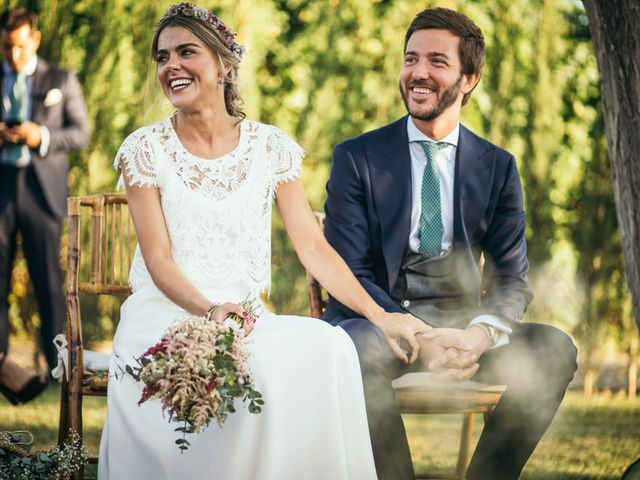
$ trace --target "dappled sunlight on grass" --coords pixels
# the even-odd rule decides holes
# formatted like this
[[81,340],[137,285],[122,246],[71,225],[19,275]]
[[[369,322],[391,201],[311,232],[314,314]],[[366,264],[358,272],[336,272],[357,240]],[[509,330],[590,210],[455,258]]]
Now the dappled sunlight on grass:
[[[569,392],[554,421],[531,458],[522,475],[522,480],[618,480],[628,465],[640,456],[640,399],[631,400],[598,396],[586,402],[578,392]],[[461,415],[432,415],[428,416],[408,415],[405,420],[416,471],[454,471],[460,437]],[[476,415],[472,448],[474,448],[482,427],[482,415]]]
[[[416,472],[440,472],[453,473],[456,465],[462,425],[462,415],[405,415],[404,419]],[[475,448],[482,426],[482,415],[476,415],[471,448]]]
[[626,468],[640,456],[640,397],[634,400],[597,396],[586,402],[578,392],[571,392],[567,397],[554,422],[534,454],[522,478],[531,480],[559,478],[610,479],[619,479]]

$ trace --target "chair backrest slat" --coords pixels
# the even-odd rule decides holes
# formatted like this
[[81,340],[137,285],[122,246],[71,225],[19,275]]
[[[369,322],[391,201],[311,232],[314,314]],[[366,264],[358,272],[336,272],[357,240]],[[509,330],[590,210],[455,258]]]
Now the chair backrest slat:
[[111,222],[111,236],[112,244],[111,257],[109,260],[110,268],[110,272],[111,276],[107,279],[107,283],[115,283],[115,272],[117,253],[117,227],[115,219],[115,209],[116,205],[110,205],[111,213],[110,224]]
[[120,248],[118,254],[120,258],[120,275],[118,275],[118,283],[123,284],[125,280],[125,269],[129,270],[127,267],[131,264],[129,263],[125,264],[125,259],[126,251],[124,243],[126,240],[125,233],[127,230],[124,225],[126,219],[126,223],[129,224],[128,219],[128,215],[125,220],[124,212],[124,208],[120,205],[116,205],[118,212],[118,225],[120,225],[120,234],[118,237],[120,240]]
[[[127,227],[126,234],[125,234],[127,238],[132,238],[135,236],[132,232],[133,229],[131,220],[130,222],[126,222]],[[133,252],[130,248],[126,250],[127,254],[127,265],[131,266],[133,256]],[[124,213],[124,208],[123,211]]]
[[[103,204],[97,199],[88,203],[91,208],[90,213],[91,248],[90,251],[91,259],[90,282],[97,284],[101,283],[102,260],[103,256],[101,253],[103,241],[102,232],[104,217],[104,213]],[[80,205],[87,205],[83,201]]]
[[[78,197],[73,197],[69,199],[70,204],[77,205],[78,251],[78,269],[76,273],[78,290],[84,293],[126,296],[130,294],[130,288],[128,284],[128,275],[136,244],[135,231],[129,216],[126,198],[125,194],[105,194],[101,195]],[[89,265],[84,264],[80,250],[89,248],[81,253],[90,259]],[[82,220],[86,216],[89,222],[88,228],[83,228]],[[89,234],[89,239],[83,242],[81,238],[84,231]]]

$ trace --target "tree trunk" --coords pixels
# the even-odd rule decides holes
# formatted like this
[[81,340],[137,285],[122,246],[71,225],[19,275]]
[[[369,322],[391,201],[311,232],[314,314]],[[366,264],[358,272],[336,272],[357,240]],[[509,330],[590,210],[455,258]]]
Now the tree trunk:
[[636,397],[637,387],[638,365],[638,336],[634,335],[630,342],[629,353],[628,381],[628,396],[631,400]]
[[637,0],[584,0],[591,30],[592,39],[600,72],[609,160],[611,164],[618,219],[623,250],[626,275],[632,300],[635,319],[640,327],[640,101],[640,5]]

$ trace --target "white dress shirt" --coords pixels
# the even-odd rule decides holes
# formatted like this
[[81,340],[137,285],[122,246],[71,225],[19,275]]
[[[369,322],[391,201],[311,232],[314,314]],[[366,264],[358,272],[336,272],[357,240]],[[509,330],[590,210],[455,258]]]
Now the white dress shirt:
[[[446,147],[439,149],[435,155],[435,160],[440,182],[441,212],[443,231],[441,255],[446,255],[451,251],[453,240],[453,210],[454,196],[453,192],[455,168],[455,161],[461,125],[457,123],[453,130],[437,141],[447,143]],[[419,141],[427,141],[436,142],[418,129],[410,117],[408,117],[407,128],[411,161],[412,187],[412,199],[411,222],[409,245],[412,251],[418,252],[420,241],[421,196],[422,180],[426,163],[426,155]],[[499,338],[494,346],[501,346],[509,343],[508,336],[512,331],[507,321],[499,316],[483,314],[475,318],[470,322],[469,327],[476,324],[485,324],[495,327],[499,332]]]

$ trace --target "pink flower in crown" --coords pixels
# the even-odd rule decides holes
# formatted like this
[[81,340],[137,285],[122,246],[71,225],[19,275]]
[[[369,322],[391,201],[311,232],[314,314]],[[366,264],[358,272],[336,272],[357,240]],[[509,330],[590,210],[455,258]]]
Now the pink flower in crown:
[[185,2],[175,5],[171,5],[159,22],[158,26],[166,19],[175,16],[181,15],[196,18],[216,30],[220,35],[230,50],[236,54],[240,59],[245,51],[244,47],[235,42],[236,34],[231,31],[217,16],[210,11],[199,7],[191,3]]

